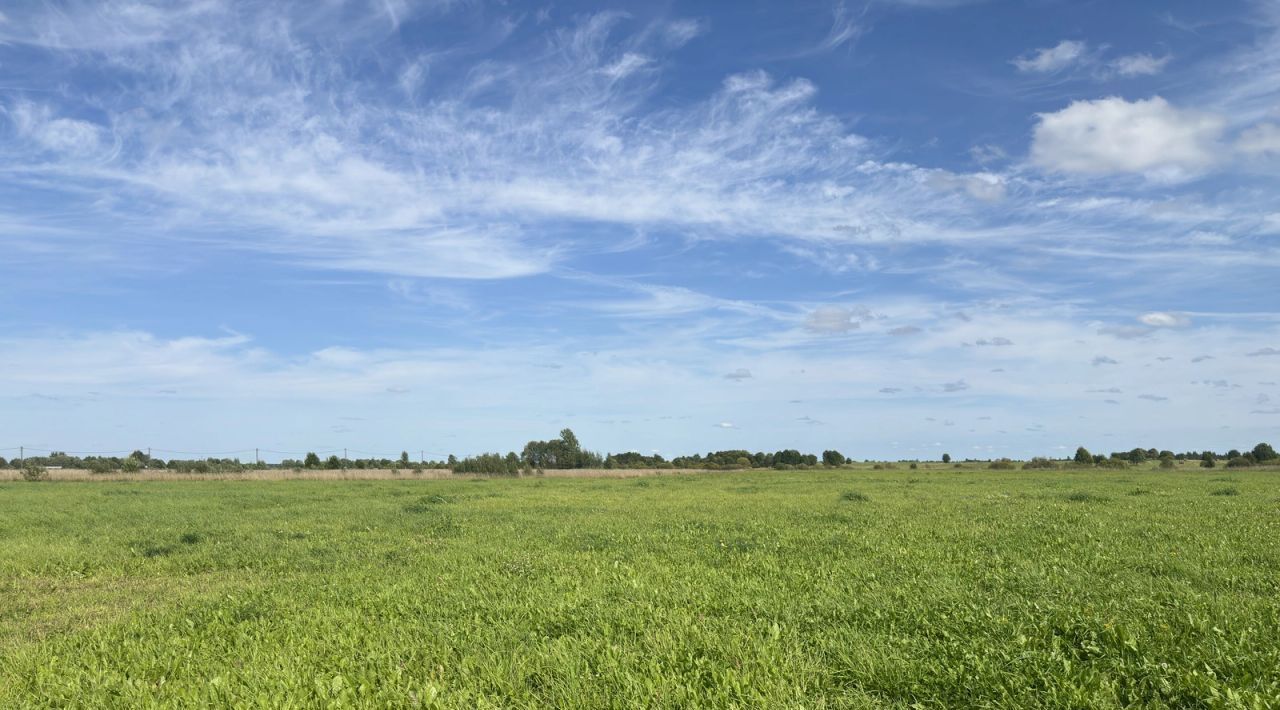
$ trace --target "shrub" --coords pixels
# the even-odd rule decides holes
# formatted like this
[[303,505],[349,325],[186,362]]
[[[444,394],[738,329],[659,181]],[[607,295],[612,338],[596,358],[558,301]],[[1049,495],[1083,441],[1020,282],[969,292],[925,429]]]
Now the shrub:
[[987,468],[994,470],[1014,470],[1016,467],[1013,461],[1007,458],[1002,458],[990,462]]
[[1130,465],[1125,460],[1117,458],[1106,458],[1097,464],[1100,468],[1117,469],[1126,469]]
[[914,462],[912,462],[908,467],[912,470],[917,470],[918,468],[918,464]]
[[121,465],[121,470],[126,473],[136,473],[140,470],[141,465],[137,458],[129,457],[124,460]]
[[1227,462],[1226,467],[1231,468],[1243,468],[1252,467],[1254,464],[1251,459],[1243,456],[1239,456],[1232,458]]
[[108,474],[115,471],[115,467],[110,459],[100,458],[87,461],[87,467],[91,473],[98,474]]
[[1173,469],[1176,467],[1175,460],[1170,457],[1160,458],[1159,468],[1164,469]]
[[30,482],[44,481],[49,479],[49,473],[45,467],[34,462],[26,462],[22,468],[21,473],[23,480]]
[[1050,459],[1042,457],[1035,457],[1023,464],[1023,469],[1054,469],[1058,468],[1058,465]]

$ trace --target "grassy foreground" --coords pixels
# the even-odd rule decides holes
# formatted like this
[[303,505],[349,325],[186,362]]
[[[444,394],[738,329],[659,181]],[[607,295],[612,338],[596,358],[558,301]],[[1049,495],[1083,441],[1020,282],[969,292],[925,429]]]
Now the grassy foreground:
[[1280,472],[895,470],[731,473],[615,480],[339,481],[83,483],[0,483],[0,707],[346,707],[708,707],[1000,706],[1005,707],[1280,707]]

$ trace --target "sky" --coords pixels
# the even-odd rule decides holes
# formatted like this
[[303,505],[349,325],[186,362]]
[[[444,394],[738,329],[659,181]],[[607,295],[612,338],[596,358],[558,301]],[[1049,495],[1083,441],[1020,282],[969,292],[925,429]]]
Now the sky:
[[307,451],[438,457],[515,449],[570,426],[589,450],[676,454],[723,449],[840,451],[853,458],[1021,457],[1142,447],[1227,450],[1280,439],[1280,5],[1269,1],[870,0],[773,2],[497,3],[461,0],[339,0],[277,1],[19,0],[0,5],[0,457],[17,448],[123,453],[148,446],[165,459],[218,454],[271,459]]

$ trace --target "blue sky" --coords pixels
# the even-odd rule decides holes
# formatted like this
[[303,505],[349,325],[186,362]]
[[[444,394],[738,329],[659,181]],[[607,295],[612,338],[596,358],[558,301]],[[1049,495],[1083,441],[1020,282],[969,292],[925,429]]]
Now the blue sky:
[[1103,451],[1141,446],[1228,449],[1280,437],[1280,9],[1273,2],[1110,2],[883,0],[865,2],[540,4],[392,0],[104,2],[8,2],[0,13],[0,446],[99,451],[339,450],[441,454],[513,449],[571,426],[589,449],[677,454],[721,448],[839,450],[858,458],[1063,455],[1081,444]]

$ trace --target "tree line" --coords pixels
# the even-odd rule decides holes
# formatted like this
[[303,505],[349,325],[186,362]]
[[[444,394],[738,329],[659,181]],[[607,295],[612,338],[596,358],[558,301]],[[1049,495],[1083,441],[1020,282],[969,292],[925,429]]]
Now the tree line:
[[[145,469],[175,471],[185,473],[221,473],[276,469],[338,470],[343,469],[435,469],[470,474],[503,475],[533,474],[549,469],[683,469],[728,470],[769,468],[779,470],[843,466],[853,461],[833,448],[816,455],[789,448],[771,453],[729,450],[679,456],[668,460],[656,453],[647,455],[632,451],[602,455],[585,449],[570,428],[564,428],[556,439],[528,441],[520,453],[485,453],[460,459],[450,454],[445,460],[411,460],[408,452],[402,452],[398,459],[321,457],[310,451],[301,460],[286,459],[277,464],[241,462],[238,458],[172,459],[167,461],[137,450],[125,457],[89,456],[81,457],[55,451],[46,456],[32,456],[8,462],[0,456],[0,468],[66,468],[87,469],[95,473],[136,472]],[[1280,464],[1280,456],[1270,444],[1263,442],[1246,451],[1234,449],[1221,453],[1208,450],[1177,453],[1167,450],[1137,448],[1105,454],[1092,454],[1082,445],[1071,459],[1034,458],[1024,463],[1023,468],[1057,468],[1065,465],[1118,468],[1158,461],[1161,467],[1173,468],[1177,461],[1198,461],[1201,467],[1213,468],[1221,464],[1232,468]],[[1016,468],[1009,458],[988,462],[991,468]],[[950,464],[951,455],[943,453],[940,460]]]

